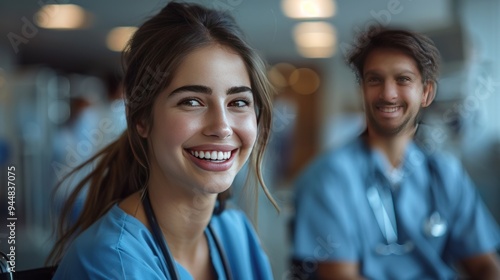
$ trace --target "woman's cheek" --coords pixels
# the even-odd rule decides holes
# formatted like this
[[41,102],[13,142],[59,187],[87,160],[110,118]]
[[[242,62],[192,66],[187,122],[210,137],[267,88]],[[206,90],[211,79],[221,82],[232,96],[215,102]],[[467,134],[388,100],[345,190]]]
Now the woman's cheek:
[[239,126],[244,131],[240,132],[244,135],[244,139],[242,139],[243,142],[245,146],[249,147],[253,147],[255,143],[257,136],[258,131],[257,122],[255,117],[251,117],[247,118],[243,125]]

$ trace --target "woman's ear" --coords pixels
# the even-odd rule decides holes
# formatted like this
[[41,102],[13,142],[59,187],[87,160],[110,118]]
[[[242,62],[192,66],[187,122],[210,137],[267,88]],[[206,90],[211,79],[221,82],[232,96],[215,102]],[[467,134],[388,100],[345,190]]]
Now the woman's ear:
[[144,138],[147,138],[148,134],[148,128],[145,124],[144,120],[141,120],[136,123],[136,128],[139,135]]
[[435,82],[429,81],[427,82],[426,82],[424,86],[422,98],[422,102],[421,103],[422,107],[428,107],[433,101],[435,99],[437,87]]

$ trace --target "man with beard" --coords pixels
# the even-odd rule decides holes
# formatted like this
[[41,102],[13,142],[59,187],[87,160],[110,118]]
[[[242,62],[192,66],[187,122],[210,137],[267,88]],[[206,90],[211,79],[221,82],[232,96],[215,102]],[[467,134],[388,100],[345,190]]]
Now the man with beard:
[[443,153],[431,152],[420,146],[415,136],[419,126],[418,116],[421,109],[430,105],[435,97],[439,66],[439,53],[432,41],[423,35],[404,30],[394,30],[374,27],[360,37],[348,58],[362,88],[367,127],[359,138],[338,149],[333,150],[316,159],[296,181],[296,214],[293,228],[294,264],[291,270],[296,279],[352,279],[452,279],[463,276],[473,279],[500,279],[500,267],[496,251],[500,243],[500,232],[498,226],[479,197],[471,180],[457,159]]

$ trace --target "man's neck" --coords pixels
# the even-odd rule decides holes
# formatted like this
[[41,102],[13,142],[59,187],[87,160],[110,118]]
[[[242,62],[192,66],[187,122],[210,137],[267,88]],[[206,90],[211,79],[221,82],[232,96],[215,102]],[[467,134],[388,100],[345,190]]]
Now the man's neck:
[[406,149],[406,148],[413,137],[415,131],[407,132],[402,132],[396,135],[388,136],[377,134],[375,131],[368,129],[368,136],[367,138],[369,146],[373,149],[377,149],[385,155],[390,164],[392,168],[398,168],[402,164]]

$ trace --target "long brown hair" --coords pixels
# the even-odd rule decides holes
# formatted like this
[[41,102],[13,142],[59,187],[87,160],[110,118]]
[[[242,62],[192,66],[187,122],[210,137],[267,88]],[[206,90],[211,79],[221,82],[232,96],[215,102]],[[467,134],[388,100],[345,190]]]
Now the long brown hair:
[[[48,263],[58,263],[71,240],[105,214],[115,203],[145,187],[149,177],[148,142],[137,133],[136,124],[140,121],[152,125],[154,120],[151,109],[157,96],[169,83],[185,57],[194,50],[212,44],[227,46],[241,56],[249,73],[257,111],[258,134],[250,160],[250,165],[268,199],[277,207],[263,180],[261,167],[271,128],[272,119],[272,88],[266,76],[266,65],[252,48],[244,41],[242,33],[231,16],[225,12],[208,9],[194,4],[171,2],[156,15],[149,19],[135,32],[123,54],[125,74],[124,81],[127,129],[119,138],[72,171],[66,178],[87,165],[97,162],[96,166],[75,188],[68,198],[63,207],[57,230],[58,239],[48,258]],[[72,208],[79,195],[88,185],[88,189],[83,209],[75,223],[70,224],[68,219]],[[218,195],[219,202],[223,204],[227,191]]]

